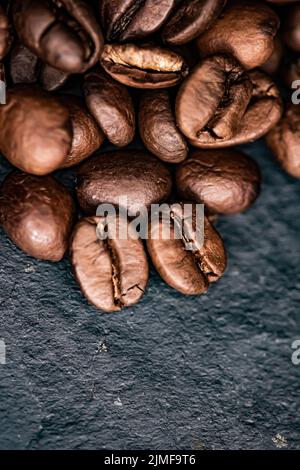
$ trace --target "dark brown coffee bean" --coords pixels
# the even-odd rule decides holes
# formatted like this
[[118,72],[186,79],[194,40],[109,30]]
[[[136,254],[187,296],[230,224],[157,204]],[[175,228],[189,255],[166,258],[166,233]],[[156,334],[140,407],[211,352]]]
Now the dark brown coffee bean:
[[154,46],[145,46],[130,44],[119,45],[119,44],[105,45],[101,59],[101,63],[104,69],[116,80],[128,86],[139,88],[147,88],[151,89],[166,88],[173,86],[180,82],[188,73],[188,69],[181,56],[170,50]]
[[283,35],[283,39],[286,45],[294,51],[300,53],[300,3],[289,6],[285,19]]
[[50,91],[54,91],[62,87],[66,83],[70,76],[70,74],[57,69],[45,63],[42,67],[40,79],[42,85],[45,90]]
[[112,204],[118,206],[120,197],[127,196],[127,207],[129,216],[136,216],[137,212],[153,204],[161,202],[167,199],[171,193],[172,183],[170,172],[163,163],[150,154],[142,151],[118,151],[101,154],[98,154],[82,164],[78,172],[77,189],[77,194],[80,205],[84,211],[90,214],[95,215],[97,207],[101,204],[106,203]]
[[48,64],[62,71],[69,73],[82,73],[94,65],[99,58],[103,45],[103,39],[93,11],[88,3],[81,0],[32,0],[13,0],[13,15],[15,28],[22,42],[28,47],[41,59]]
[[[202,132],[199,126],[199,132],[193,131],[196,137],[189,139],[189,143],[194,146],[200,148],[223,148],[243,144],[254,141],[262,137],[273,128],[280,119],[283,109],[283,105],[279,90],[271,78],[262,72],[257,70],[249,72],[249,77],[252,83],[253,89],[251,100],[244,115],[240,120],[237,132],[230,139],[220,139],[218,135],[210,129],[210,125],[205,127]],[[198,115],[190,112],[189,113],[182,100],[183,106],[177,109],[177,121],[182,131],[181,122],[184,118],[186,123],[190,121],[189,114]],[[179,92],[178,98],[182,99]],[[224,99],[226,104],[226,93]],[[191,110],[193,100],[191,99]],[[194,103],[197,103],[195,98]],[[184,91],[184,84],[182,88]]]
[[102,0],[100,3],[100,15],[103,28],[106,33],[107,40],[111,42],[118,41],[128,41],[146,37],[154,33],[164,24],[177,0]]
[[226,150],[194,151],[190,157],[177,168],[176,179],[177,189],[179,194],[182,198],[192,200],[198,203],[203,203],[210,213],[229,214],[234,214],[242,212],[249,208],[254,202],[258,196],[260,189],[260,172],[258,166],[252,159],[241,153],[230,149]]
[[52,95],[33,86],[18,85],[7,91],[7,106],[0,106],[0,148],[5,157],[16,167],[28,173],[43,175],[50,173],[60,167],[66,159],[70,151],[72,143],[72,127],[68,109],[64,106],[59,98]]
[[139,118],[139,124],[140,134],[143,141],[148,150],[162,160],[171,163],[178,163],[182,161],[187,157],[188,147],[185,139],[176,125],[175,117],[168,91],[148,91],[143,94],[140,101]]
[[3,59],[7,54],[9,50],[11,43],[11,33],[8,19],[6,14],[4,10],[0,4],[0,61],[4,60]]
[[97,70],[86,75],[84,85],[84,89],[86,104],[100,127],[110,142],[117,147],[123,147],[128,145],[133,139],[135,135],[135,112],[133,102],[128,90],[125,86],[114,80],[103,71]]
[[284,49],[281,38],[278,35],[274,40],[274,49],[272,54],[270,57],[260,68],[266,73],[273,76],[277,74],[281,66],[284,54]]
[[282,118],[276,126],[269,133],[266,138],[266,142],[281,165],[290,175],[300,179],[300,109],[299,105],[294,105],[290,104],[287,108]]
[[[201,241],[199,243],[199,236],[195,218],[196,205],[193,205],[193,216],[190,220],[186,219],[185,224],[181,223],[184,217],[184,204],[175,204],[171,206],[171,212],[173,223],[171,229],[171,236],[168,238],[162,236],[165,222],[163,218],[159,221],[152,221],[149,228],[149,236],[147,242],[147,247],[153,263],[158,272],[165,282],[175,289],[184,294],[189,295],[197,295],[205,293],[208,289],[210,283],[218,280],[225,272],[227,259],[224,245],[220,236],[206,217],[203,222],[204,226],[204,236],[200,237]],[[175,230],[182,230],[182,236],[179,240],[175,234]]]
[[189,140],[201,143],[213,140],[218,142],[225,141],[233,137],[236,133],[250,101],[252,92],[252,86],[250,78],[237,61],[230,56],[216,55],[203,60],[192,72],[182,85],[178,93],[176,103],[176,113],[177,123],[180,129]]
[[202,58],[217,53],[228,53],[234,55],[246,69],[250,69],[258,67],[266,62],[272,54],[274,46],[273,41],[279,28],[280,22],[276,13],[267,5],[262,2],[254,0],[233,0],[228,3],[223,12],[210,29],[200,36],[197,41],[197,46]]
[[225,5],[227,0],[184,0],[179,2],[163,29],[162,33],[162,37],[165,42],[172,45],[181,45],[190,42],[209,28],[217,18],[219,16]]
[[63,95],[59,97],[69,111],[73,132],[72,146],[70,152],[60,168],[67,168],[78,164],[94,153],[102,144],[104,140],[104,136],[93,117],[89,112],[84,103],[84,101],[77,97],[69,95]]
[[10,73],[12,80],[14,84],[28,84],[37,83],[41,65],[39,58],[34,53],[21,43],[19,41],[12,50],[10,58]]
[[39,259],[54,261],[58,261],[62,259],[67,249],[75,217],[75,206],[69,191],[51,176],[39,177],[16,171],[9,174],[1,187],[0,204],[0,220],[3,228],[9,237],[18,247],[29,255]]
[[[110,233],[118,230],[120,219],[102,219],[98,217],[82,218],[74,230],[71,243],[71,258],[76,278],[83,293],[90,303],[102,310],[108,312],[119,311],[123,308],[136,304],[144,294],[148,279],[148,262],[142,242],[131,237],[130,226],[127,227],[128,239],[110,238]],[[98,232],[104,229],[108,234],[108,238],[102,240]]]
[[41,82],[42,87],[46,90],[53,91],[58,89],[65,84],[70,75],[41,62],[37,56],[29,49],[20,42],[15,45],[12,51],[10,58],[10,73],[13,84],[27,84]]

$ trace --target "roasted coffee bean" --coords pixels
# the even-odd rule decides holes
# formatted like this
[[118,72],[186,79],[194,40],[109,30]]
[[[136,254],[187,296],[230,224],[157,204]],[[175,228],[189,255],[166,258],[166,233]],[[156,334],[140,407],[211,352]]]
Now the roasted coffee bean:
[[4,60],[3,59],[7,54],[9,50],[11,43],[11,35],[9,23],[7,16],[4,10],[0,4],[0,61]]
[[164,27],[162,33],[162,37],[165,42],[172,45],[180,45],[188,43],[207,30],[219,16],[225,5],[227,0],[181,0],[177,5],[166,25]]
[[41,62],[37,56],[29,49],[21,43],[17,43],[13,49],[10,58],[10,73],[13,84],[30,84],[40,82],[42,86],[45,90],[52,91],[56,90],[63,86],[68,79],[70,75]]
[[105,45],[101,59],[101,63],[104,69],[116,80],[128,86],[139,88],[147,88],[151,89],[166,88],[173,86],[180,82],[188,73],[188,69],[181,56],[173,51],[164,48],[153,46],[145,46],[130,44],[119,45],[119,44]]
[[164,24],[177,0],[102,0],[100,3],[100,15],[103,28],[106,33],[107,40],[111,42],[118,41],[128,41],[143,38],[154,33]]
[[100,153],[83,163],[78,172],[77,187],[77,194],[80,205],[84,211],[95,216],[97,207],[101,204],[106,203],[112,204],[116,206],[120,204],[119,197],[127,197],[127,208],[129,216],[136,216],[137,212],[145,208],[149,208],[151,204],[155,204],[167,200],[171,192],[172,186],[172,182],[170,172],[163,163],[150,154],[142,151],[116,151],[102,154]]
[[282,118],[279,122],[270,132],[266,137],[266,141],[276,158],[287,173],[295,177],[300,179],[300,109],[299,105],[294,105],[290,104],[287,108]]
[[115,81],[111,77],[101,70],[97,70],[86,75],[84,85],[84,90],[86,103],[91,113],[110,142],[117,147],[123,147],[128,145],[133,139],[135,135],[135,112],[133,102],[128,90],[125,86],[120,83]]
[[89,112],[84,103],[84,101],[77,97],[69,95],[64,95],[60,97],[63,104],[68,108],[70,117],[72,124],[73,133],[72,146],[70,152],[60,168],[67,168],[78,164],[94,153],[102,144],[104,140],[104,136],[93,117]]
[[103,45],[102,35],[93,11],[88,3],[82,0],[13,0],[13,17],[16,30],[21,41],[46,63],[64,72],[71,73],[82,73],[94,65],[99,58]]
[[139,116],[139,124],[140,134],[143,141],[148,150],[162,160],[171,163],[178,163],[182,161],[187,157],[188,147],[184,137],[176,125],[175,117],[168,91],[163,90],[145,92],[142,96],[140,101]]
[[62,87],[66,83],[70,76],[71,75],[67,73],[57,69],[47,64],[43,64],[41,72],[40,80],[44,89],[48,91],[54,91]]
[[289,7],[287,11],[285,19],[283,35],[283,39],[286,45],[294,51],[296,52],[300,52],[300,3],[298,3]]
[[210,29],[200,36],[197,41],[197,46],[202,58],[217,53],[228,53],[234,55],[246,69],[250,69],[258,67],[266,62],[272,54],[274,46],[273,41],[279,28],[280,22],[276,13],[266,4],[262,2],[254,0],[233,0],[228,3],[223,12]]
[[282,42],[278,35],[274,40],[274,49],[272,54],[270,57],[260,68],[266,73],[273,76],[277,74],[281,66],[284,54],[284,48]]
[[[243,144],[254,141],[262,137],[274,127],[279,120],[282,114],[283,106],[279,90],[270,77],[262,72],[256,70],[249,72],[249,78],[252,83],[253,90],[251,99],[244,115],[240,117],[240,121],[237,126],[237,131],[231,138],[221,139],[220,134],[211,129],[211,122],[205,127],[201,127],[203,120],[199,121],[200,123],[199,128],[197,125],[198,114],[202,120],[204,118],[200,108],[195,103],[200,103],[199,96],[203,101],[202,94],[205,94],[209,98],[216,99],[215,91],[210,95],[212,89],[216,84],[204,84],[204,88],[201,95],[196,93],[198,88],[198,78],[193,79],[193,74],[185,81],[178,95],[176,108],[177,122],[182,131],[187,133],[192,127],[189,123],[193,121],[194,129],[194,137],[189,139],[190,144],[199,148],[223,148]],[[189,111],[184,101],[184,97],[189,95],[190,108]],[[207,107],[206,112],[213,108],[206,97],[205,106]],[[221,114],[221,119],[220,123],[222,124],[222,113],[226,112],[226,108],[222,104],[220,108]],[[220,103],[227,103],[227,97],[226,92]],[[229,112],[232,105],[229,100]],[[196,111],[192,113],[191,112],[195,107]],[[238,100],[237,95],[233,99]],[[195,98],[193,99],[193,93],[195,93]],[[218,119],[218,113],[216,115]]]
[[[206,217],[203,222],[204,234],[199,237],[199,228],[196,221],[196,206],[193,204],[193,216],[189,218],[185,219],[184,203],[171,205],[171,214],[172,220],[171,233],[171,237],[164,237],[163,232],[165,223],[164,219],[152,221],[149,227],[149,235],[147,241],[147,247],[153,264],[164,281],[172,287],[182,293],[188,295],[198,295],[204,293],[208,290],[210,283],[218,280],[225,273],[227,259],[224,245],[221,237]],[[182,234],[181,238],[177,238],[176,231]]]
[[193,142],[201,143],[213,140],[219,142],[228,140],[236,134],[251,98],[252,92],[252,84],[248,75],[232,56],[216,55],[203,60],[192,72],[182,85],[177,96],[176,105],[176,112],[177,124],[186,137]]
[[0,194],[0,222],[7,235],[18,247],[29,255],[42,260],[57,261],[61,260],[67,250],[75,217],[75,208],[73,200],[68,190],[51,176],[40,177],[26,174],[18,171],[14,171],[8,175],[1,187]]
[[[148,264],[146,254],[142,242],[131,235],[130,226],[127,226],[127,240],[116,237],[109,238],[111,233],[117,233],[120,225],[120,218],[107,218],[91,217],[81,219],[74,230],[71,242],[71,258],[75,275],[83,293],[91,304],[104,311],[109,312],[119,311],[123,308],[136,304],[144,294],[148,279]],[[100,235],[104,229],[108,236],[103,239]],[[123,224],[129,223],[123,220]]]
[[60,167],[66,159],[70,151],[72,143],[72,125],[68,110],[62,103],[60,99],[34,86],[17,85],[7,91],[7,106],[0,106],[0,149],[6,158],[16,167],[28,173],[43,175],[50,173]]
[[204,204],[209,213],[227,214],[234,214],[242,212],[249,208],[254,202],[258,196],[260,189],[260,183],[261,179],[259,169],[256,163],[251,159],[240,152],[229,150],[220,150],[198,151],[193,152],[188,159],[177,168],[176,179],[177,190],[179,195],[183,198]]

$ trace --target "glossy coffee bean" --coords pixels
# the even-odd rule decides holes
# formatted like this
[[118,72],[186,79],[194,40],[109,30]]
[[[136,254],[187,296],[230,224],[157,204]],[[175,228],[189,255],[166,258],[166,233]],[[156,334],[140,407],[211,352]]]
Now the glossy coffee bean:
[[13,0],[13,16],[15,28],[21,41],[44,62],[62,71],[69,73],[82,73],[92,66],[97,62],[103,46],[103,40],[101,32],[93,11],[88,3],[81,0],[41,0]]
[[220,150],[198,151],[193,152],[188,159],[177,168],[176,179],[177,191],[182,198],[205,204],[206,209],[211,213],[226,214],[226,215],[239,213],[244,211],[252,205],[258,196],[260,189],[260,172],[256,163],[251,159],[240,152],[229,150]]
[[[171,206],[172,219],[171,236],[168,238],[162,236],[163,231],[163,227],[165,223],[164,219],[151,222],[149,229],[149,236],[147,242],[147,247],[154,266],[164,281],[169,285],[180,292],[187,295],[197,295],[205,293],[208,290],[210,283],[217,281],[225,272],[227,260],[225,248],[221,237],[206,217],[203,222],[204,228],[204,237],[199,237],[195,216],[195,205],[193,205],[194,216],[186,221],[184,225],[182,222],[184,215],[184,208],[183,204],[175,204]],[[178,239],[175,235],[175,230],[182,230],[182,237]],[[187,239],[192,246],[187,249]]]
[[116,80],[128,86],[139,88],[157,89],[158,88],[167,88],[177,84],[188,74],[188,69],[183,59],[179,54],[167,49],[155,46],[144,46],[132,44],[113,44],[105,46],[101,59],[101,63],[106,72]]
[[76,278],[83,293],[90,303],[102,310],[108,312],[119,311],[125,307],[133,305],[139,301],[143,295],[148,281],[148,264],[146,254],[142,242],[133,238],[129,227],[127,227],[128,239],[109,238],[102,240],[98,233],[104,228],[108,235],[115,230],[118,234],[120,219],[102,219],[98,217],[82,218],[74,229],[71,244],[71,259]]
[[29,255],[42,260],[57,261],[62,259],[67,249],[75,217],[75,207],[71,196],[68,190],[51,176],[39,177],[16,171],[9,174],[2,185],[0,195],[0,223],[10,239],[22,250]]
[[178,3],[163,29],[162,33],[162,37],[165,42],[171,45],[180,45],[188,43],[207,30],[219,16],[225,5],[227,0],[183,0]]
[[93,154],[102,144],[104,140],[104,136],[93,117],[89,112],[85,105],[84,101],[77,97],[70,95],[63,95],[59,98],[69,111],[72,127],[73,134],[72,145],[70,152],[60,168],[67,168],[78,164]]
[[153,34],[162,26],[170,14],[177,0],[146,0],[142,1],[138,0],[102,0],[100,3],[100,12],[101,22],[103,29],[106,33],[106,37],[109,42],[119,41],[129,41],[143,38]]
[[151,91],[146,92],[141,96],[139,110],[139,124],[140,134],[146,148],[160,159],[170,163],[178,163],[182,161],[187,157],[188,149],[187,143],[185,138],[176,125],[175,116],[170,97],[167,91],[163,90]]
[[272,54],[274,46],[273,41],[279,28],[280,22],[278,17],[274,10],[264,3],[260,1],[252,0],[233,0],[228,3],[223,12],[210,29],[200,36],[197,41],[197,46],[202,58],[217,53],[228,53],[234,55],[246,69],[250,69],[258,67],[266,62]]
[[[283,105],[279,90],[271,78],[262,72],[256,70],[249,72],[249,79],[251,80],[253,89],[252,96],[245,113],[238,124],[236,132],[231,138],[222,139],[207,126],[201,131],[196,131],[196,122],[195,126],[194,137],[189,139],[189,143],[194,146],[200,148],[225,148],[243,144],[257,140],[269,132],[276,124],[280,120],[283,109]],[[190,119],[189,115],[198,116],[193,112],[188,114],[188,110],[183,101],[183,106],[177,107],[177,123],[183,132],[182,121],[188,123]],[[182,99],[181,93],[184,89],[184,83],[177,99]],[[193,110],[191,98],[191,108]],[[226,93],[225,95],[225,104],[226,102]],[[221,106],[221,111],[223,110],[223,106]],[[195,97],[194,103],[197,102]]]
[[43,64],[33,52],[21,43],[20,42],[16,44],[11,53],[10,60],[10,74],[13,84],[31,84],[39,82],[44,89],[49,91],[53,91],[58,89],[64,85],[68,79],[70,75],[46,64]]
[[11,33],[8,19],[4,9],[0,4],[0,62],[6,56],[9,50],[11,43]]
[[300,179],[300,109],[299,105],[290,104],[287,108],[282,118],[266,137],[266,142],[281,165],[290,175]]
[[88,73],[85,77],[84,86],[85,99],[87,106],[105,135],[112,144],[118,147],[123,147],[128,145],[133,139],[135,135],[135,112],[133,102],[128,90],[124,85],[114,80],[103,71],[99,70]]
[[72,125],[68,110],[62,103],[60,99],[31,85],[19,85],[7,90],[7,106],[0,106],[0,149],[6,158],[16,167],[28,173],[43,175],[50,173],[62,165],[70,151],[72,143]]
[[77,185],[77,195],[81,208],[89,214],[95,215],[97,208],[100,204],[107,203],[118,206],[120,197],[127,196],[127,207],[129,216],[136,216],[137,212],[141,210],[145,207],[149,208],[151,204],[159,203],[166,200],[171,193],[172,183],[170,172],[163,163],[150,154],[143,151],[115,151],[96,155],[82,164],[78,172]]
[[205,59],[196,67],[182,85],[178,93],[176,101],[176,113],[177,123],[180,129],[189,140],[199,142],[199,144],[212,140],[216,142],[226,141],[234,136],[238,130],[251,98],[252,92],[252,84],[248,75],[232,56],[216,55]]
[[300,53],[300,4],[299,2],[294,5],[289,6],[286,13],[284,25],[283,38],[284,41],[287,46],[294,51]]

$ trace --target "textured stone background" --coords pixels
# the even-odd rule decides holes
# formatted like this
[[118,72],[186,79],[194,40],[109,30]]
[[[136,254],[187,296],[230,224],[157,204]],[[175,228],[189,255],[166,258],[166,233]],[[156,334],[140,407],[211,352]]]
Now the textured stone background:
[[[5,340],[7,348],[7,365],[0,365],[0,449],[7,449],[102,449],[274,449],[281,445],[279,433],[289,449],[300,449],[300,368],[291,363],[291,343],[300,337],[300,236],[300,182],[286,176],[279,168],[263,145],[259,143],[245,148],[262,166],[264,181],[262,195],[254,207],[244,215],[220,220],[217,225],[226,242],[229,254],[229,266],[226,276],[209,290],[208,295],[197,298],[186,298],[167,287],[153,271],[147,294],[139,305],[120,314],[111,315],[99,313],[85,301],[73,279],[68,261],[52,264],[31,259],[16,249],[1,231],[0,236],[0,338]],[[11,168],[3,160],[0,169],[1,180]],[[72,186],[74,177],[71,171],[62,179]]]

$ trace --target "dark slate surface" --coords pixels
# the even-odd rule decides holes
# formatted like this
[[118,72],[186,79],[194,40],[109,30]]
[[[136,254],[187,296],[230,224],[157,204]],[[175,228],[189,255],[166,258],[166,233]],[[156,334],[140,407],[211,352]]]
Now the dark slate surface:
[[[217,225],[227,244],[229,255],[229,268],[223,280],[211,288],[208,295],[197,298],[187,298],[170,289],[152,272],[146,297],[138,306],[115,315],[102,314],[87,304],[74,281],[67,259],[58,265],[36,261],[21,252],[0,232],[0,338],[4,339],[7,347],[7,364],[0,367],[0,449],[146,449],[273,449],[285,445],[290,449],[300,449],[300,367],[291,363],[291,343],[300,337],[300,253],[299,249],[300,211],[300,182],[285,176],[261,143],[245,148],[262,166],[264,181],[262,195],[254,207],[244,215],[220,220]],[[11,167],[3,161],[0,170],[2,179]],[[70,172],[65,177],[71,185],[73,180]]]

